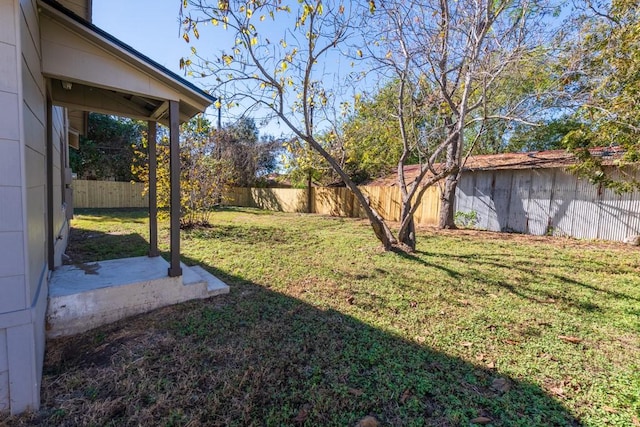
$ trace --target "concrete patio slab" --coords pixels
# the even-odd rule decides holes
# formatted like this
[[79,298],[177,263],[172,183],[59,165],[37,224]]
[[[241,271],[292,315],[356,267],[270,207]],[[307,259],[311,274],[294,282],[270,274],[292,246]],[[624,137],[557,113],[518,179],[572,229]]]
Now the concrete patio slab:
[[147,312],[157,308],[194,299],[201,299],[230,292],[228,286],[199,266],[191,267],[181,264],[183,275],[179,277],[168,277],[167,272],[170,264],[162,258],[137,257],[63,266],[53,272],[49,287],[49,297],[47,315],[47,337],[51,338],[76,334],[130,316]]

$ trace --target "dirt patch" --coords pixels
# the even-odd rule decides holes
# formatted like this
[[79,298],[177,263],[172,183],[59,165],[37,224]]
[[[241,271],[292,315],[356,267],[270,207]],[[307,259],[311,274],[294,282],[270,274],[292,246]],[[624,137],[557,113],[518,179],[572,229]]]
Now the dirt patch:
[[553,245],[562,248],[608,249],[630,252],[639,251],[640,248],[629,245],[622,242],[618,242],[595,240],[582,240],[568,237],[548,236],[538,236],[515,233],[504,233],[491,231],[468,229],[446,230],[441,230],[431,226],[419,226],[418,230],[426,234],[438,236],[465,237],[495,241],[517,242],[525,244],[530,244],[532,243]]

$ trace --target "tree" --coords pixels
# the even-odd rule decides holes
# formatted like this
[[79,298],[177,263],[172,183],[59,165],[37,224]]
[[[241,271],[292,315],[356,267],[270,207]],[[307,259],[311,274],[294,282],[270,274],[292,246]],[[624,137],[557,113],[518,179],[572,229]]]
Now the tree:
[[[341,127],[344,143],[345,167],[354,181],[358,183],[388,175],[396,166],[401,155],[403,146],[400,129],[396,117],[396,95],[398,88],[398,80],[392,80],[384,85],[378,92],[369,97],[357,96],[354,101],[354,112],[344,123]],[[418,157],[414,155],[406,161],[414,163],[418,162]]]
[[[201,117],[196,117],[181,126],[180,135],[180,187],[181,191],[180,198],[181,210],[180,221],[182,227],[209,225],[209,217],[214,207],[219,204],[233,180],[233,163],[227,159],[216,156],[216,149],[226,135],[212,128],[208,120]],[[169,165],[170,155],[169,140],[166,130],[159,132],[160,138],[156,146],[157,160],[157,183],[158,207],[167,209],[170,205],[170,170]],[[147,141],[145,137],[143,146],[144,150],[139,150],[133,168],[134,172],[148,185]]]
[[117,181],[130,181],[139,179],[132,171],[131,166],[134,159],[136,150],[140,148],[142,141],[142,132],[144,127],[139,121],[95,113],[90,113],[88,119],[87,137],[81,137],[79,150],[70,150],[70,165],[80,178],[91,179],[113,179]]
[[[189,73],[202,76],[214,75],[218,82],[212,89],[228,104],[242,103],[246,109],[261,108],[269,111],[290,129],[295,136],[320,154],[353,193],[362,206],[377,237],[388,250],[397,242],[388,226],[335,158],[323,146],[317,136],[318,126],[330,126],[332,116],[328,112],[336,95],[332,87],[325,87],[326,82],[333,83],[323,72],[323,60],[339,51],[353,33],[353,26],[358,16],[359,4],[344,4],[338,1],[304,0],[290,6],[278,0],[257,1],[253,0],[219,1],[192,0],[182,2],[183,37],[189,42],[191,36],[198,38],[205,22],[212,28],[221,28],[231,33],[233,42],[215,58],[209,59],[198,54],[194,45],[192,51],[197,63],[190,58],[182,59],[181,63]],[[284,30],[279,34],[274,34],[267,24],[275,22],[276,18]]]
[[[500,121],[529,122],[522,114],[535,96],[532,90],[521,90],[517,84],[507,84],[509,79],[523,81],[519,76],[521,65],[540,57],[536,52],[539,48],[546,2],[531,0],[512,1],[508,0],[485,1],[469,0],[392,0],[379,3],[376,21],[379,31],[374,43],[368,43],[366,53],[389,79],[397,80],[395,111],[402,142],[402,151],[398,165],[398,182],[402,195],[401,222],[398,239],[410,247],[415,248],[415,237],[413,215],[426,188],[443,180],[439,226],[443,228],[454,228],[454,198],[456,188],[465,160],[480,139]],[[410,157],[417,153],[421,166],[418,176],[410,182],[405,179],[404,167]],[[513,89],[505,94],[505,88]]]
[[241,187],[254,187],[261,177],[275,170],[277,166],[277,155],[281,148],[281,142],[268,136],[261,139],[253,118],[243,117],[239,120],[222,129],[217,139],[216,152],[218,159],[227,159],[233,166],[233,177],[234,185]]
[[566,90],[581,101],[575,117],[582,125],[568,134],[564,140],[565,145],[576,152],[581,160],[575,169],[578,174],[619,191],[626,191],[640,187],[639,180],[629,177],[624,181],[615,180],[605,172],[599,159],[591,157],[587,148],[597,146],[618,146],[626,150],[620,164],[637,164],[640,160],[640,109],[637,104],[640,91],[640,10],[635,0],[587,1],[583,2],[577,19],[579,31],[568,46],[565,65],[572,72],[564,82]]
[[[229,104],[242,102],[245,108],[261,107],[268,110],[290,129],[297,138],[320,154],[360,202],[379,240],[388,250],[399,241],[411,249],[416,248],[413,215],[427,187],[445,178],[441,226],[453,226],[453,198],[465,154],[484,131],[484,124],[491,120],[512,119],[509,111],[494,112],[487,108],[500,76],[524,60],[535,47],[534,34],[542,34],[543,0],[395,0],[369,3],[313,0],[302,0],[290,6],[279,1],[227,0],[210,3],[204,0],[191,0],[183,3],[183,36],[188,42],[191,36],[199,38],[204,22],[231,32],[234,43],[214,58],[203,57],[192,45],[193,58],[183,58],[181,63],[190,74],[204,76],[214,75],[218,83],[211,88]],[[403,144],[398,165],[399,182],[402,193],[402,218],[398,240],[351,178],[341,163],[319,140],[317,128],[321,125],[325,134],[339,131],[333,114],[339,101],[335,74],[329,71],[329,59],[368,57],[377,60],[376,69],[389,70],[381,79],[397,80],[395,115]],[[415,181],[406,183],[403,166],[417,153],[422,162],[421,172]],[[284,30],[276,35],[267,24],[277,19]],[[478,132],[469,142],[466,134],[474,125]],[[438,160],[445,160],[437,170],[434,166]]]

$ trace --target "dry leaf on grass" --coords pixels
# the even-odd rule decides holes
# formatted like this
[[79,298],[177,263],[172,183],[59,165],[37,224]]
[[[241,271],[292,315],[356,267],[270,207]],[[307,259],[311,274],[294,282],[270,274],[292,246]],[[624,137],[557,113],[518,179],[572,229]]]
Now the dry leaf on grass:
[[303,423],[308,418],[309,414],[307,409],[306,408],[302,408],[294,419],[294,422],[299,423]]
[[380,425],[379,424],[378,420],[374,417],[370,416],[367,416],[362,419],[356,424],[356,427],[377,427]]
[[363,395],[364,393],[361,389],[351,388],[349,388],[349,393],[353,395],[358,397]]
[[406,389],[400,398],[400,403],[403,404],[407,401],[407,399],[411,397],[412,395],[411,391],[408,389]]
[[483,425],[488,424],[492,422],[492,419],[487,417],[481,416],[471,420],[471,423],[474,424],[479,424]]
[[497,391],[504,393],[508,392],[511,388],[511,383],[510,385],[509,381],[504,378],[497,378],[493,380],[491,387],[492,388]]
[[564,397],[564,391],[562,387],[551,387],[549,390],[551,393],[559,397]]
[[582,342],[584,340],[583,339],[573,336],[569,336],[559,335],[558,338],[559,339],[569,343],[578,344]]

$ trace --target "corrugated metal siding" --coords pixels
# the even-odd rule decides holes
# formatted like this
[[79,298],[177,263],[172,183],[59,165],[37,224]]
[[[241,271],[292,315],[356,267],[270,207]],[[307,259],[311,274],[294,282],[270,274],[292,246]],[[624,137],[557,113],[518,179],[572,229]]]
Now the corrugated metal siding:
[[474,190],[476,174],[466,174],[466,173],[461,176],[458,185],[456,189],[456,211],[468,213],[474,210],[473,206],[474,198]]
[[574,198],[572,216],[572,236],[577,238],[592,239],[597,238],[597,234],[600,211],[598,204],[598,187],[583,179],[577,180],[576,192]]
[[[586,180],[579,179],[561,169],[532,169],[528,170],[504,170],[465,172],[459,183],[455,210],[467,213],[475,210],[478,216],[478,228],[496,231],[518,232],[539,235],[550,233],[560,236],[570,236],[578,238],[622,241],[631,235],[640,234],[640,191],[619,195],[612,191],[595,186]],[[631,176],[640,177],[640,171],[626,171]],[[622,177],[623,173],[616,173],[618,178]]]
[[[598,204],[600,212],[600,216],[598,224],[597,238],[609,240],[624,240],[627,232],[626,216],[623,212],[628,209],[629,201],[629,194],[617,194],[613,191],[608,189],[604,189],[599,192],[599,200]],[[621,178],[621,174],[617,171],[613,172],[614,178]]]
[[515,170],[510,172],[512,173],[511,187],[510,206],[507,227],[505,231],[523,233],[528,233],[528,213],[529,198],[531,183],[531,174],[530,170]]
[[531,170],[532,176],[530,196],[528,211],[529,225],[529,233],[535,235],[542,235],[547,234],[549,227],[550,210],[554,177],[554,170],[544,169],[546,170]]
[[488,228],[493,231],[508,231],[508,222],[511,204],[510,202],[511,194],[511,188],[513,176],[509,171],[494,171],[494,176],[493,195],[495,215]]
[[553,191],[553,198],[550,205],[551,226],[553,231],[553,235],[560,236],[572,236],[572,213],[574,206],[574,198],[576,191],[576,181],[575,177],[569,175],[560,169],[556,169],[554,177],[555,181]]
[[490,225],[494,222],[491,218],[495,217],[495,213],[494,204],[492,198],[492,188],[493,172],[477,172],[474,190],[473,208],[477,213],[478,219],[477,228],[491,230]]

